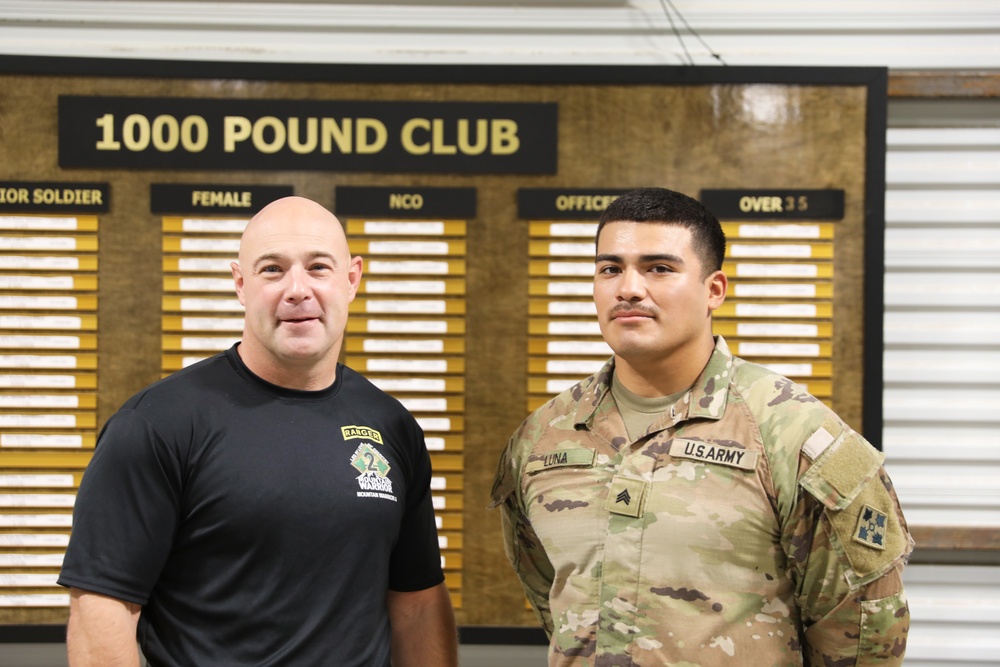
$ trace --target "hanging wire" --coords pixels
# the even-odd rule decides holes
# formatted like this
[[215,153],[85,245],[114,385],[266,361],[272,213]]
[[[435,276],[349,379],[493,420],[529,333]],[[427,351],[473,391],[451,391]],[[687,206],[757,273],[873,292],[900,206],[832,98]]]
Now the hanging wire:
[[[693,58],[687,48],[682,36],[675,23],[671,12],[672,4],[668,9],[667,0],[660,0],[660,3],[669,22],[672,30],[684,52],[685,57],[688,65],[695,65]],[[677,12],[675,8],[673,12]]]
[[674,22],[672,14],[676,14],[685,27],[705,48],[709,52],[711,56],[723,65],[727,65],[720,54],[714,51],[700,35],[687,21],[681,12],[676,8],[671,0],[660,0],[661,5],[674,33],[678,40],[690,65],[695,65],[694,60],[687,48],[682,36]]

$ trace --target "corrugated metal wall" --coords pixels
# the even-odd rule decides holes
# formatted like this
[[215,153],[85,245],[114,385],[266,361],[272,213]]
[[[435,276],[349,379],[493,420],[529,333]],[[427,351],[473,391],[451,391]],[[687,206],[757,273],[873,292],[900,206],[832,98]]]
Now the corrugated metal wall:
[[[193,2],[162,0],[0,0],[0,53],[147,58],[339,63],[676,64],[719,65],[715,52],[729,65],[786,65],[885,66],[900,68],[1000,68],[1000,4],[995,0],[777,0],[671,0],[677,12],[666,13],[664,0],[377,0],[369,2],[342,0]],[[687,30],[688,24],[702,39]]]
[[[1000,100],[940,101],[890,101],[887,164],[884,389],[884,446],[890,471],[911,525],[1000,527]],[[905,572],[913,619],[906,664],[924,666],[1000,664],[1000,566],[911,565]]]
[[909,521],[920,524],[1000,526],[1000,115],[985,119],[996,127],[891,127],[888,133],[886,221],[884,444],[895,483],[906,504]]
[[1000,567],[975,566],[909,565],[905,577],[911,614],[911,625],[905,662],[908,667],[974,667],[1000,664]]

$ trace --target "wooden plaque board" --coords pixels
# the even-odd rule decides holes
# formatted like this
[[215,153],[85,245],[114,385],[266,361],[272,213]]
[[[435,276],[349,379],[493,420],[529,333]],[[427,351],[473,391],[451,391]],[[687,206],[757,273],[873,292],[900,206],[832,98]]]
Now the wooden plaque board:
[[[697,196],[704,190],[842,190],[843,216],[832,224],[829,312],[821,317],[829,334],[829,403],[877,445],[881,430],[882,251],[887,70],[880,68],[815,68],[515,66],[385,66],[159,62],[11,57],[0,59],[0,86],[5,92],[0,112],[0,182],[98,182],[111,188],[107,211],[97,214],[96,323],[96,429],[133,393],[163,375],[168,337],[164,330],[164,215],[151,212],[151,184],[202,184],[288,187],[337,211],[336,187],[474,188],[476,214],[447,228],[462,230],[461,255],[448,258],[465,272],[445,284],[453,294],[448,352],[448,410],[460,410],[458,439],[445,439],[438,455],[451,509],[443,530],[452,530],[456,564],[448,582],[460,590],[458,618],[460,625],[535,626],[521,591],[504,556],[497,513],[485,509],[500,450],[527,412],[530,353],[529,221],[518,216],[519,189],[620,189],[659,185]],[[178,167],[60,167],[60,96],[327,102],[516,103],[556,105],[555,168],[547,173],[494,173],[471,170],[358,170],[198,168],[195,160]],[[0,473],[70,472],[78,481],[92,437],[77,451],[0,449]],[[0,622],[11,624],[62,623],[67,615],[63,607],[0,607]],[[13,586],[6,591],[16,595],[60,590]],[[11,572],[55,574],[58,568],[24,567]],[[40,534],[65,534],[65,528],[32,528]],[[581,212],[581,222],[594,221],[599,213]]]

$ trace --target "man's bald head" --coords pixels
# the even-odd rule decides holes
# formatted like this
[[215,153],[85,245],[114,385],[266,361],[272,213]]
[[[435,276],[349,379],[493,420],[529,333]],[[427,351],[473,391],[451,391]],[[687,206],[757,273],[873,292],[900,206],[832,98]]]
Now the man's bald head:
[[285,197],[266,206],[250,220],[242,236],[238,263],[232,264],[237,295],[246,309],[243,338],[239,350],[240,356],[253,372],[274,384],[295,389],[317,389],[329,386],[336,377],[336,365],[346,324],[348,305],[354,299],[361,280],[362,262],[360,257],[351,257],[345,233],[338,219],[328,210],[314,201],[300,197]]
[[344,252],[348,252],[346,237],[340,222],[333,213],[313,200],[298,196],[289,196],[271,202],[254,215],[248,223],[241,238],[239,258],[240,264],[246,268],[251,258],[245,255],[255,249],[255,244],[264,236],[276,229],[303,220],[308,221],[308,226],[318,229],[326,227],[342,240]]

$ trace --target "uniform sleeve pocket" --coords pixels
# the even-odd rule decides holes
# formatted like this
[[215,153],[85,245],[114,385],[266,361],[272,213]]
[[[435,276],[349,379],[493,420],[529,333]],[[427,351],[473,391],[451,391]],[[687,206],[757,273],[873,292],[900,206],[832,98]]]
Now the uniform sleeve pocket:
[[906,645],[909,623],[909,613],[905,593],[902,591],[892,596],[875,600],[861,601],[860,637],[858,647],[858,664],[870,664],[874,661],[886,661],[885,664],[901,664]]

